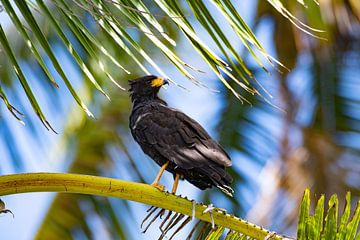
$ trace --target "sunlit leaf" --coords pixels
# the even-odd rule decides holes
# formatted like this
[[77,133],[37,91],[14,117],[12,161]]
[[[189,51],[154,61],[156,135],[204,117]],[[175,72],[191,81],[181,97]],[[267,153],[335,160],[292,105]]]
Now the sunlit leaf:
[[69,51],[75,59],[78,64],[78,65],[83,72],[97,89],[102,93],[108,98],[109,98],[107,95],[98,83],[89,69],[83,61],[80,56],[77,52],[74,47],[64,33],[59,24],[52,15],[50,11],[47,7],[42,0],[36,0],[37,3],[40,8],[44,14],[50,21],[52,25],[55,29],[57,33],[60,37]]
[[[51,129],[54,131],[53,129],[47,120],[40,107],[23,73],[17,61],[8,41],[1,25],[0,26],[0,42],[2,45],[5,51],[11,62],[15,72],[25,92],[27,97],[30,102],[32,107],[39,118],[40,120],[47,129]],[[3,95],[3,99],[5,99],[5,95]]]
[[324,232],[322,236],[322,239],[330,239],[328,240],[334,239],[336,238],[337,226],[338,205],[338,200],[336,195],[332,195],[329,201],[328,206],[329,207],[326,215],[325,220]]
[[2,4],[3,3],[6,10],[12,20],[12,21],[24,39],[24,40],[38,62],[42,69],[46,74],[46,75],[51,82],[58,88],[58,86],[54,79],[52,75],[49,71],[48,68],[39,53],[37,48],[26,31],[24,26],[21,22],[15,11],[8,0],[2,0]]
[[298,225],[297,235],[297,239],[301,240],[305,240],[306,238],[306,231],[307,219],[309,215],[310,203],[310,193],[309,189],[306,189],[304,194],[303,199],[301,203],[300,210]]
[[121,89],[125,89],[117,83],[108,71],[104,62],[100,60],[100,56],[94,50],[93,46],[97,48],[115,64],[119,68],[123,70],[128,74],[131,73],[125,69],[106,49],[91,33],[84,25],[80,20],[68,7],[63,0],[57,0],[58,4],[62,7],[59,11],[61,15],[74,34],[81,43],[86,51],[87,51],[89,55],[96,59],[99,64],[100,69],[102,70],[115,85]]
[[347,192],[346,197],[346,203],[345,208],[340,220],[340,223],[337,235],[336,236],[337,239],[344,239],[344,238],[346,234],[346,227],[348,223],[350,215],[351,205],[351,193],[349,192]]
[[350,240],[354,239],[357,234],[357,232],[360,232],[358,229],[360,218],[360,201],[358,201],[356,209],[353,216],[351,220],[348,224],[346,228],[346,231],[345,240]]
[[13,106],[10,103],[6,96],[4,91],[0,84],[0,97],[3,101],[10,112],[18,121],[24,125],[26,125],[25,124],[21,118],[25,116]]
[[31,28],[34,34],[41,45],[50,59],[52,63],[56,70],[62,78],[67,87],[74,98],[77,102],[89,116],[93,117],[93,115],[82,100],[80,98],[77,93],[74,89],[71,83],[65,74],[56,57],[54,53],[51,48],[49,43],[45,36],[40,29],[40,28],[30,10],[27,5],[25,1],[21,0],[16,0],[15,2],[17,6]]
[[323,230],[323,226],[324,210],[324,204],[325,198],[322,194],[318,201],[315,209],[314,220],[314,228],[313,226],[314,232],[314,238],[312,239],[316,240],[320,239],[321,234]]

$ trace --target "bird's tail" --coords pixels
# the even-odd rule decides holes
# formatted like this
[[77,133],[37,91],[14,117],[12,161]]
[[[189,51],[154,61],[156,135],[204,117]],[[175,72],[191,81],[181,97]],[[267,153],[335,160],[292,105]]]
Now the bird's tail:
[[231,197],[233,197],[234,190],[229,186],[225,185],[216,185],[217,189],[218,188],[227,195]]
[[210,173],[210,178],[216,187],[226,194],[231,197],[233,197],[234,190],[229,186],[231,183],[233,179],[232,178],[226,171],[224,167],[213,166],[211,165],[209,166],[213,171],[211,175]]

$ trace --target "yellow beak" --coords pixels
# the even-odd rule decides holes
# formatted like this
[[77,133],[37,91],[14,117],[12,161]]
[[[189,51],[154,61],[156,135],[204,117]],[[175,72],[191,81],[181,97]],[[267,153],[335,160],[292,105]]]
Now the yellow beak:
[[154,87],[160,87],[168,82],[164,79],[160,77],[157,78],[153,80],[152,79],[151,86]]

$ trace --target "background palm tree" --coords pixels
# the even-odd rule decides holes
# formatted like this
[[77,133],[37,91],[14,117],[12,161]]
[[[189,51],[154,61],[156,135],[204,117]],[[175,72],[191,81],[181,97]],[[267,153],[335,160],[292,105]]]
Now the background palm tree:
[[[274,81],[270,87],[276,89],[273,94],[280,97],[280,105],[286,113],[273,112],[269,106],[253,99],[254,107],[243,106],[235,109],[231,97],[226,97],[224,111],[219,126],[221,137],[225,144],[246,155],[247,159],[260,165],[262,169],[259,183],[260,189],[252,208],[247,214],[249,220],[289,233],[295,230],[297,219],[297,207],[302,195],[302,189],[309,186],[316,195],[324,194],[328,196],[336,192],[339,196],[345,196],[345,192],[350,190],[355,196],[359,197],[358,175],[359,163],[359,147],[357,143],[359,119],[356,112],[359,107],[357,97],[353,91],[359,80],[359,49],[360,36],[358,31],[359,25],[359,11],[349,2],[336,3],[331,1],[323,1],[318,10],[310,2],[308,8],[313,10],[305,16],[312,25],[321,29],[326,29],[327,41],[320,41],[306,38],[291,25],[283,21],[274,10],[262,2],[258,4],[255,28],[261,28],[262,21],[272,21],[273,34],[270,38],[275,47],[276,55],[281,62],[285,62],[292,72],[280,74],[274,72]],[[297,9],[296,4],[289,4],[288,9]],[[322,18],[314,17],[322,12]],[[239,129],[234,132],[229,129]]]
[[[51,45],[51,50],[39,50],[46,68],[33,59],[33,53],[11,27],[6,28],[6,35],[16,59],[41,106],[42,116],[34,105],[37,114],[47,127],[53,126],[60,135],[54,136],[38,126],[12,70],[13,62],[9,61],[9,52],[3,48],[0,67],[2,97],[10,99],[10,103],[26,115],[27,130],[21,130],[4,109],[1,113],[1,147],[5,161],[0,167],[2,173],[17,172],[30,169],[28,161],[38,166],[32,170],[60,169],[65,171],[122,178],[134,181],[150,182],[157,169],[141,153],[129,136],[127,124],[130,106],[127,93],[114,87],[111,78],[125,88],[127,79],[144,74],[144,69],[153,72],[158,64],[175,76],[179,76],[163,56],[168,58],[184,74],[190,77],[189,70],[172,53],[182,56],[178,49],[190,49],[186,43],[190,42],[208,64],[207,71],[216,73],[206,78],[216,78],[217,67],[227,69],[216,57],[222,55],[234,70],[226,76],[230,88],[242,94],[252,105],[240,104],[233,92],[213,82],[205,82],[209,87],[224,88],[222,94],[210,99],[215,102],[208,107],[219,120],[210,121],[216,127],[219,140],[230,152],[234,161],[233,174],[237,196],[230,200],[217,191],[186,192],[201,201],[214,202],[239,215],[277,231],[294,235],[298,203],[306,187],[312,187],[313,192],[343,195],[348,190],[358,197],[359,148],[358,143],[359,119],[357,115],[359,106],[356,91],[359,74],[359,4],[355,1],[321,1],[318,7],[314,1],[308,1],[306,10],[297,2],[284,6],[291,12],[299,12],[299,17],[315,28],[323,29],[326,33],[314,33],[328,40],[320,40],[302,32],[282,16],[273,6],[279,7],[277,1],[260,2],[254,7],[256,14],[250,19],[252,30],[261,32],[270,25],[273,31],[267,31],[266,45],[291,72],[278,73],[271,65],[265,64],[272,76],[268,76],[254,60],[254,54],[230,40],[235,34],[223,26],[224,37],[216,28],[211,16],[219,23],[221,11],[217,12],[217,6],[226,6],[230,1],[217,1],[220,5],[201,5],[199,0],[180,5],[185,17],[177,18],[166,16],[175,5],[165,9],[146,1],[151,16],[128,1],[114,1],[119,3],[103,1],[70,1],[64,6],[60,0],[48,6],[65,36],[82,59],[79,63],[73,52],[67,52],[58,29],[54,27],[39,0],[33,9],[39,9],[38,24]],[[56,195],[37,233],[37,239],[78,238],[93,238],[104,232],[110,238],[140,238],[139,229],[132,224],[141,220],[145,207],[124,201],[77,195]],[[86,117],[71,107],[71,95],[62,89],[75,87],[79,104],[86,104],[96,116],[96,120]],[[260,82],[275,96],[275,102],[284,112],[275,109],[261,97],[252,95],[257,84],[256,79],[267,79]],[[50,63],[52,52],[61,63],[61,67],[72,83],[70,87],[63,83]],[[188,26],[189,23],[202,34],[206,30],[214,43],[199,45]],[[23,25],[38,50],[42,44],[32,24]],[[149,16],[155,17],[166,33],[147,22],[148,30],[141,24]],[[154,36],[161,38],[168,50],[158,42],[153,52]],[[233,80],[231,76],[243,81],[248,92]],[[109,102],[101,94],[102,89],[113,100]],[[131,51],[121,48],[120,40],[124,41]],[[15,1],[22,14],[25,4]],[[28,147],[39,146],[32,152],[24,144],[24,136]],[[8,14],[10,10],[7,1],[2,1]],[[83,61],[89,72],[78,67]],[[60,92],[55,89],[52,79],[60,86]],[[103,14],[105,5],[112,14]],[[225,10],[229,17],[232,10],[229,6]],[[109,55],[96,46],[104,46]],[[178,47],[171,46],[172,41],[177,41]],[[218,49],[210,54],[205,49]],[[192,85],[179,81],[193,90]],[[120,65],[133,75],[127,75]],[[229,24],[239,23],[235,20],[229,20]],[[52,149],[51,153],[45,150],[49,145]],[[252,34],[246,29],[242,34]],[[54,159],[45,162],[38,159]],[[160,59],[154,64],[151,59]],[[13,110],[15,116],[22,116]],[[284,16],[289,16],[283,8]],[[195,73],[197,80],[201,74]],[[210,91],[202,89],[210,96]],[[257,87],[265,96],[264,90]]]

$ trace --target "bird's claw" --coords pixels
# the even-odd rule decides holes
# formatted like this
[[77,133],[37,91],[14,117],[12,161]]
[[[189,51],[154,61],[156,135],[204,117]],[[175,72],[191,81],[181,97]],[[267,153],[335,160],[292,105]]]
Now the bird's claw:
[[203,212],[203,214],[209,213],[211,221],[212,227],[213,230],[215,228],[215,224],[213,216],[213,211],[215,208],[211,202]]
[[152,183],[151,186],[152,186],[163,192],[165,189],[166,188],[162,185],[156,184],[157,183]]

